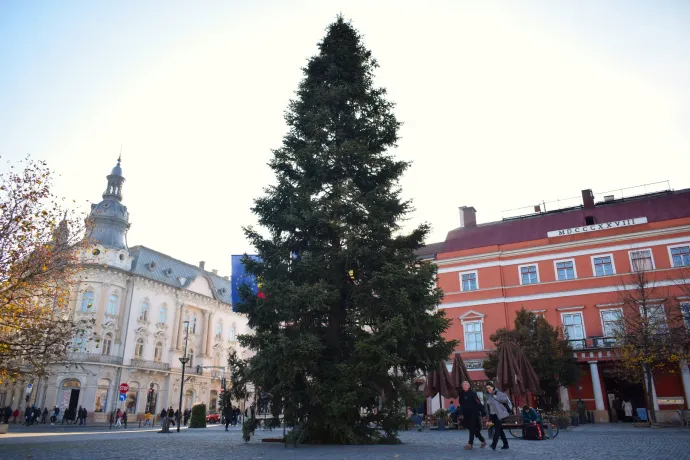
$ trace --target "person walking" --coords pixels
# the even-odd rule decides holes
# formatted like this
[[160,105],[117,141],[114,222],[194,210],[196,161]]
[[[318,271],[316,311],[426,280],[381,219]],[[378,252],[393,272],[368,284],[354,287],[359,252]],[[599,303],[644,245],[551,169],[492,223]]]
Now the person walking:
[[47,418],[49,413],[47,407],[45,407],[41,418],[41,424],[46,424],[47,422]]
[[126,411],[123,411],[122,414],[122,421],[124,425],[124,428],[127,429],[127,427],[128,415]]
[[463,381],[461,387],[461,391],[459,395],[459,406],[456,412],[461,411],[463,416],[462,424],[469,432],[469,439],[464,448],[467,450],[472,450],[475,437],[481,442],[480,448],[485,448],[486,442],[481,433],[481,426],[480,415],[485,411],[476,392],[472,391],[468,381]]
[[147,411],[149,410],[145,411],[144,418],[145,420],[144,427],[149,426],[151,426],[151,415],[149,411]]
[[489,417],[490,421],[493,425],[494,430],[492,444],[489,446],[494,450],[496,449],[499,437],[503,443],[502,449],[508,449],[509,447],[507,439],[502,426],[502,421],[510,415],[506,406],[510,406],[510,401],[507,395],[497,390],[492,382],[486,384],[486,397],[485,410]]
[[225,431],[228,431],[229,426],[232,421],[233,414],[234,412],[232,406],[229,404],[224,407],[223,411],[223,415],[225,423]]
[[165,424],[165,420],[167,417],[167,410],[164,408],[163,408],[160,415],[161,421],[161,426],[162,428]]
[[123,415],[121,410],[119,409],[118,408],[115,415],[116,421],[115,426],[122,426],[122,421],[121,423],[122,415]]

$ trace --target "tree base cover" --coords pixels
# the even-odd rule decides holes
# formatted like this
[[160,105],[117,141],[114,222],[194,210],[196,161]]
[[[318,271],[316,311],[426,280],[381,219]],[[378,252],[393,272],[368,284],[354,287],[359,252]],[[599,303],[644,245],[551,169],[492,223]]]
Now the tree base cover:
[[192,408],[191,418],[189,426],[191,428],[206,428],[206,406],[203,404],[195,404]]

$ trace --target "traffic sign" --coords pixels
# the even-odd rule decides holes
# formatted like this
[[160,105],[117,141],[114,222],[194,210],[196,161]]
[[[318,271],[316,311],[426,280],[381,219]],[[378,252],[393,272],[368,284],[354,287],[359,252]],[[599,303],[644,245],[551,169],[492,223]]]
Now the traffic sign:
[[126,394],[123,393],[119,395],[119,401],[125,401],[126,399]]
[[130,387],[129,386],[127,383],[121,383],[119,387],[119,390],[121,394],[127,393],[128,392]]

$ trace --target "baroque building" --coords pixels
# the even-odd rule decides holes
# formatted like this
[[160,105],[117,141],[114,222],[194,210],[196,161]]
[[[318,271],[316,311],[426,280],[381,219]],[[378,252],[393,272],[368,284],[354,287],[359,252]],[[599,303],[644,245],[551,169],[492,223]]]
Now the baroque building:
[[[195,403],[205,403],[210,411],[217,409],[223,374],[229,351],[235,349],[241,357],[246,355],[237,342],[237,335],[248,332],[246,316],[232,310],[230,279],[205,270],[204,262],[192,265],[144,246],[128,247],[129,212],[122,202],[122,188],[124,180],[119,160],[107,179],[107,188],[100,203],[92,205],[89,217],[89,248],[79,255],[85,269],[73,291],[73,306],[76,323],[82,323],[87,332],[73,340],[67,364],[56,365],[50,376],[40,381],[18,382],[0,392],[5,406],[26,407],[25,396],[28,382],[33,385],[27,403],[42,407],[60,406],[62,416],[67,408],[86,407],[91,421],[102,422],[108,421],[108,413],[119,408],[133,414],[141,414],[148,409],[156,413],[169,406],[177,409],[179,403],[182,365],[179,359],[183,356],[185,340],[184,322],[188,320],[187,353],[189,359],[185,373],[183,408],[190,408]],[[123,382],[130,387],[121,402],[119,387]]]

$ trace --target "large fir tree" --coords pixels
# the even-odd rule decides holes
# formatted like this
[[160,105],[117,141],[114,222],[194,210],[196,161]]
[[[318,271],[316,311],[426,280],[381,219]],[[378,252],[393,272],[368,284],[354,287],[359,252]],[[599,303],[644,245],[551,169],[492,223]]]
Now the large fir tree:
[[404,398],[411,379],[447,358],[456,344],[441,337],[450,321],[436,308],[443,294],[435,286],[435,265],[417,260],[415,254],[430,229],[424,224],[409,234],[402,233],[400,223],[411,210],[411,203],[402,199],[398,181],[410,163],[396,160],[388,151],[397,144],[399,123],[392,112],[393,104],[385,99],[386,91],[373,85],[373,71],[378,65],[351,24],[340,17],[327,28],[327,35],[319,45],[319,53],[308,61],[301,83],[285,114],[290,129],[270,163],[277,180],[252,207],[267,237],[250,227],[244,231],[257,250],[260,260],[244,259],[246,270],[262,280],[260,296],[243,289],[240,311],[245,312],[255,333],[239,339],[255,353],[244,369],[245,375],[269,400],[275,418],[282,410],[295,442],[363,443],[395,440],[395,431],[404,424]]

